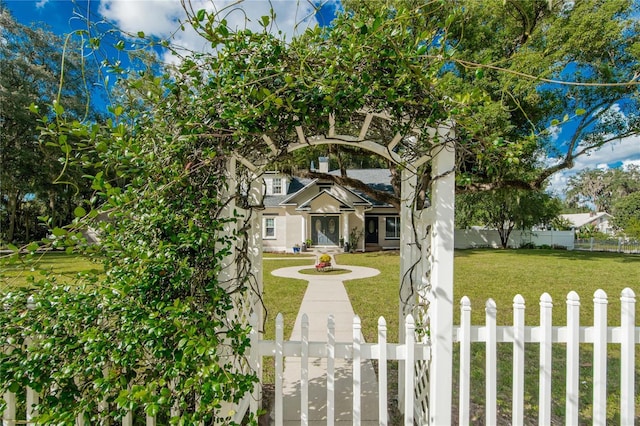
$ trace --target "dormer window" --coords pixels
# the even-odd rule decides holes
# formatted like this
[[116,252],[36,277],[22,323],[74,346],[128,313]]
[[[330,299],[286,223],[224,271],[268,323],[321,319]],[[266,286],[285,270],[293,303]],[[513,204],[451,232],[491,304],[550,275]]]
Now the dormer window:
[[284,178],[280,177],[271,177],[265,179],[266,189],[266,195],[282,195],[286,194],[285,186],[285,182]]
[[282,182],[282,178],[273,178],[272,183],[272,188],[273,194],[281,194],[284,192],[282,191],[283,187]]

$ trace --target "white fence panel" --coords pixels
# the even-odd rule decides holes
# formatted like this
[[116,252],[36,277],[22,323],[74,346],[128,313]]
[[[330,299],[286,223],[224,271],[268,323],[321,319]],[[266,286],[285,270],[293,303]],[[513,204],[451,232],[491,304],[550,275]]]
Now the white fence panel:
[[[509,235],[508,246],[512,248],[518,248],[525,244],[531,243],[537,246],[564,247],[570,250],[574,250],[574,240],[575,236],[573,231],[523,231],[515,230]],[[501,244],[500,237],[497,230],[483,229],[457,229],[454,234],[454,244],[456,249],[481,248],[486,247],[497,248],[501,248]]]
[[[577,293],[571,291],[566,298],[567,311],[566,326],[553,326],[551,321],[553,302],[547,292],[540,297],[540,326],[525,326],[525,301],[519,294],[513,300],[513,326],[500,326],[496,325],[497,307],[491,298],[486,304],[486,320],[484,326],[471,326],[471,304],[467,296],[461,299],[461,325],[453,328],[454,340],[460,343],[459,424],[466,425],[470,424],[471,343],[484,341],[486,350],[485,410],[486,424],[495,424],[497,420],[497,343],[513,343],[513,379],[512,424],[524,424],[524,373],[533,366],[525,365],[525,348],[527,343],[538,343],[540,348],[539,379],[539,424],[548,424],[552,421],[551,410],[551,354],[553,344],[566,344],[566,381],[565,424],[579,424],[580,344],[593,344],[593,372],[593,424],[605,426],[607,418],[607,382],[607,348],[609,344],[620,344],[621,379],[619,412],[621,425],[633,424],[636,419],[636,352],[640,339],[640,327],[636,326],[636,295],[629,287],[621,293],[621,321],[619,327],[607,327],[608,299],[605,291],[599,290],[594,294],[594,323],[588,326],[580,326],[580,299]],[[257,332],[252,332],[249,361],[254,371],[259,371],[263,357],[274,357],[276,388],[274,402],[275,424],[283,425],[283,379],[284,357],[301,358],[301,424],[309,423],[309,380],[307,374],[311,357],[326,359],[327,425],[334,425],[336,413],[336,359],[352,359],[353,393],[353,423],[357,425],[361,422],[362,406],[360,400],[362,373],[360,366],[362,360],[378,360],[379,425],[387,425],[387,364],[389,360],[403,360],[409,368],[404,369],[404,418],[403,425],[410,426],[417,420],[415,409],[415,395],[412,385],[416,381],[415,369],[408,366],[429,360],[430,344],[416,342],[415,323],[412,316],[408,316],[405,323],[405,342],[388,344],[385,318],[378,319],[378,343],[362,343],[360,318],[354,317],[352,339],[348,342],[335,342],[335,322],[333,316],[328,317],[326,342],[309,342],[308,318],[304,316],[300,341],[284,341],[284,320],[280,313],[276,319],[276,336],[274,341],[259,340]],[[6,407],[2,417],[2,426],[15,426],[19,424],[32,424],[37,413],[35,409],[39,396],[29,387],[24,395],[22,418],[18,417],[16,395],[7,391],[3,396]],[[258,409],[257,384],[250,396],[252,413]],[[135,422],[130,412],[121,422],[124,426]],[[155,426],[156,418],[146,416],[146,426]],[[240,419],[246,409],[240,408],[236,419]],[[85,423],[80,415],[75,423],[80,426]],[[170,413],[179,414],[175,406]]]
[[[327,342],[304,342],[305,331],[303,326],[303,337],[301,341],[282,341],[283,317],[279,314],[276,319],[276,341],[263,340],[251,350],[258,350],[258,357],[276,357],[276,379],[274,413],[275,425],[283,425],[283,364],[281,359],[285,357],[301,358],[303,369],[307,363],[304,358],[314,357],[327,360],[326,382],[327,394],[326,410],[327,414],[326,425],[335,425],[335,359],[348,359],[352,361],[352,424],[357,425],[362,422],[362,405],[361,401],[362,383],[361,360],[378,360],[378,425],[388,425],[387,402],[387,364],[389,360],[405,360],[408,366],[414,365],[417,361],[429,361],[429,343],[416,343],[415,323],[411,314],[407,317],[405,325],[405,343],[387,343],[387,327],[384,318],[378,320],[378,343],[363,343],[361,336],[361,323],[359,317],[354,318],[352,326],[352,339],[348,342],[335,342],[335,325],[333,317],[329,316],[327,330]],[[410,397],[405,400],[403,425],[413,425],[415,416],[414,412],[415,400]],[[415,368],[406,368],[404,372],[407,395],[414,395]],[[301,380],[299,390],[303,396],[308,390],[308,380]],[[302,418],[308,418],[308,407],[301,407]],[[302,397],[302,404],[308,405],[309,401]],[[301,418],[302,424],[306,424]]]
[[495,326],[496,306],[491,298],[486,304],[486,326],[470,326],[471,308],[469,300],[466,296],[461,299],[461,325],[454,328],[454,340],[459,342],[460,357],[459,404],[459,425],[469,425],[470,390],[470,343],[484,342],[486,349],[485,406],[486,424],[496,424],[496,397],[495,392],[497,361],[496,343],[513,342],[513,380],[512,424],[523,424],[524,418],[523,396],[524,392],[524,349],[526,343],[538,343],[540,348],[539,377],[539,425],[551,424],[552,345],[559,343],[566,345],[566,381],[565,424],[579,424],[579,355],[580,345],[586,343],[593,344],[593,425],[605,425],[607,420],[607,344],[621,344],[620,424],[635,424],[635,379],[637,372],[635,356],[636,345],[640,344],[640,327],[635,326],[635,313],[636,295],[630,288],[622,290],[621,303],[621,325],[617,327],[607,327],[607,294],[602,290],[597,290],[594,295],[594,326],[579,326],[580,300],[578,294],[572,291],[567,295],[567,326],[552,326],[552,299],[546,292],[540,297],[540,326],[524,326],[525,301],[520,294],[514,298],[514,326]]

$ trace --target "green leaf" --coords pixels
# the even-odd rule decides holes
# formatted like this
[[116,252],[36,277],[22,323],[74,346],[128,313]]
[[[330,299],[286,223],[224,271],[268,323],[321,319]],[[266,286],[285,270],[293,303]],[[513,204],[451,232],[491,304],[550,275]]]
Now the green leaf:
[[196,16],[198,21],[201,22],[205,19],[206,14],[206,10],[205,9],[201,9],[197,12]]
[[151,403],[146,406],[145,411],[148,416],[153,417],[157,416],[157,413],[158,415],[160,409],[160,405],[157,403]]
[[113,111],[115,116],[117,117],[121,115],[123,113],[123,109],[122,106],[116,106]]
[[19,248],[13,244],[9,244],[8,243],[7,248],[10,250],[15,252],[19,251]]
[[53,107],[55,114],[59,116],[63,114],[64,112],[64,107],[61,105],[56,101],[53,102]]
[[553,119],[551,122],[551,126],[556,126],[560,124],[560,121],[557,119]]
[[30,112],[37,114],[39,111],[39,107],[33,103],[31,103],[29,107]]
[[145,36],[145,35],[144,31],[138,31],[137,36],[140,38],[144,38]]
[[565,122],[569,120],[569,116],[570,115],[566,114],[565,115],[563,118],[563,122]]
[[79,206],[74,209],[74,216],[77,217],[83,217],[86,215],[86,211],[83,207]]
[[261,19],[261,25],[266,28],[269,24],[270,23],[270,19],[269,16],[262,16]]
[[476,68],[475,75],[476,79],[482,79],[484,75],[484,69],[480,68],[478,68],[477,70]]
[[125,48],[125,44],[123,40],[120,40],[116,43],[115,48],[118,50],[123,50]]
[[61,237],[67,234],[67,231],[61,228],[57,227],[55,227],[52,231],[53,235],[57,237]]
[[586,112],[586,110],[581,108],[577,109],[576,108],[575,114],[578,116],[584,115]]

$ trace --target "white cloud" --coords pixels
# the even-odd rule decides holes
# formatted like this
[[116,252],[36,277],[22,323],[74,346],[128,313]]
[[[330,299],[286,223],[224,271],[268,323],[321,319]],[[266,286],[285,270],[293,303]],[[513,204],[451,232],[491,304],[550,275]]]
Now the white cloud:
[[36,3],[36,8],[42,8],[50,1],[48,0],[37,0]]
[[[148,35],[164,38],[172,37],[173,43],[189,50],[200,51],[211,50],[210,44],[196,33],[189,25],[185,25],[185,31],[180,31],[180,24],[186,22],[186,14],[179,0],[101,0],[99,13],[122,30],[134,34],[141,31]],[[221,13],[227,21],[227,25],[232,29],[248,28],[258,32],[261,28],[259,23],[261,17],[269,14],[272,6],[277,16],[274,23],[270,28],[273,33],[280,31],[289,39],[295,34],[303,32],[309,26],[316,25],[314,4],[307,0],[249,0],[245,1],[223,0],[191,0],[190,5],[195,14],[200,9]]]
[[[575,160],[574,167],[571,169],[558,172],[549,178],[550,187],[550,191],[557,195],[563,195],[567,182],[570,177],[585,169],[607,169],[613,167],[625,167],[631,164],[640,165],[640,135],[635,135],[610,143],[586,156],[579,157]],[[554,159],[548,159],[547,164],[554,164]]]

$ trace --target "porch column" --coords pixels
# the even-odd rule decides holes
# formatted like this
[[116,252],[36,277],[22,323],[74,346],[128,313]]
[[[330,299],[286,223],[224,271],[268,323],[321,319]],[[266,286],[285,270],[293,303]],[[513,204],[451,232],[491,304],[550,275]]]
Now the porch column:
[[301,213],[300,218],[301,216],[301,230],[302,242],[306,242],[307,238],[308,240],[307,233],[307,213]]
[[431,285],[429,310],[431,346],[429,405],[429,425],[451,424],[452,365],[453,295],[454,226],[455,182],[455,147],[451,141],[435,147],[434,158],[432,164],[432,204],[434,220],[431,238]]
[[348,242],[349,240],[349,217],[350,213],[348,212],[343,212],[342,217],[343,215],[343,228],[342,237],[344,242]]

